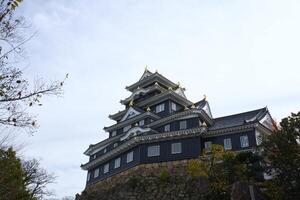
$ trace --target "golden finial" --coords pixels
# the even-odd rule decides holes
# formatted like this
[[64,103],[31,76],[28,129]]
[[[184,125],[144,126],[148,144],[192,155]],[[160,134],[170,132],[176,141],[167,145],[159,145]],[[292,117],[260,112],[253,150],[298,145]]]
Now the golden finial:
[[148,67],[149,66],[145,65],[145,70],[143,71],[148,71]]
[[195,105],[193,103],[191,107],[193,110],[195,107]]
[[129,106],[133,106],[133,100],[131,100],[129,104]]
[[151,110],[149,106],[146,110],[148,112],[152,111]]
[[204,95],[204,100],[207,100],[207,97],[204,93],[203,97]]

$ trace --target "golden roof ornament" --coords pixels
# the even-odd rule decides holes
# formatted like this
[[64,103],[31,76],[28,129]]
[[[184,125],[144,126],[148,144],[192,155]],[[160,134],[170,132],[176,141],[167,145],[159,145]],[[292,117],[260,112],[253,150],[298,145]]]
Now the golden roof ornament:
[[148,112],[152,111],[151,110],[149,106],[146,110]]
[[196,108],[194,104],[193,103],[191,107],[192,109]]
[[204,100],[207,100],[207,97],[204,93],[203,97],[204,95]]
[[134,102],[133,104],[133,100],[131,100],[129,104],[130,107],[133,106]]
[[148,67],[149,66],[145,65],[145,70],[143,71],[148,71]]

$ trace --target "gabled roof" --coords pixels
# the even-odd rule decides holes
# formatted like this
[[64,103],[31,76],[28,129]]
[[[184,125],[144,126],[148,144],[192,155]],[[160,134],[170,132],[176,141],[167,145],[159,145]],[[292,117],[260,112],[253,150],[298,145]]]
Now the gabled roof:
[[214,122],[215,122],[213,126],[208,128],[210,131],[214,130],[223,129],[231,127],[239,126],[248,124],[258,122],[268,113],[268,111],[266,107],[259,109],[237,114],[226,116],[215,118],[214,117]]
[[160,119],[160,117],[155,114],[151,112],[147,112],[149,111],[145,112],[141,114],[135,116],[131,118],[129,119],[131,120],[127,120],[120,122],[108,127],[104,127],[104,130],[107,131],[112,131],[122,127],[126,126],[130,124],[135,123],[141,120],[146,118],[147,117],[151,117],[153,119]]
[[120,101],[120,103],[124,104],[124,105],[128,103],[132,100],[135,100],[137,96],[138,97],[141,94],[145,95],[146,94],[153,91],[157,90],[162,92],[165,91],[166,91],[166,89],[157,84],[156,84],[152,86],[147,88],[139,88],[132,93],[131,96],[125,99]]
[[151,106],[166,100],[169,99],[171,99],[176,102],[184,106],[189,106],[193,104],[192,102],[182,96],[178,94],[172,90],[166,90],[166,91],[160,94],[150,97],[149,98],[135,104],[137,106],[142,107],[147,106]]
[[[144,72],[144,73],[140,79],[140,80],[133,84],[129,86],[126,86],[126,89],[132,92],[139,87],[141,87],[141,88],[150,84],[157,82],[167,87],[167,88],[171,87],[172,88],[178,87],[178,84],[176,84],[170,80],[166,78],[157,72],[153,73],[148,71],[148,70]],[[147,75],[144,74],[147,73]]]
[[132,108],[136,111],[140,113],[146,112],[145,111],[135,106],[131,106],[133,107],[130,107],[122,111],[120,111],[117,113],[110,115],[109,114],[109,118],[114,120],[117,121],[121,120],[126,114],[130,108]]

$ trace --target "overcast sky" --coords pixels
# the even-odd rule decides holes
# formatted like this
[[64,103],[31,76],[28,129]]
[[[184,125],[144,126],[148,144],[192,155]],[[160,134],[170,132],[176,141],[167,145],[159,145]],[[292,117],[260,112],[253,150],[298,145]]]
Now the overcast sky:
[[26,45],[28,58],[25,65],[25,75],[31,79],[42,76],[45,80],[60,80],[69,72],[69,78],[65,86],[64,98],[44,98],[44,106],[34,110],[38,117],[40,127],[33,137],[22,133],[21,137],[25,142],[24,154],[28,157],[40,158],[43,167],[57,175],[57,183],[49,186],[50,189],[55,190],[57,198],[73,195],[82,191],[85,185],[86,173],[80,169],[80,164],[86,162],[87,158],[82,154],[89,144],[99,142],[107,137],[102,128],[113,123],[107,116],[123,109],[119,101],[131,95],[124,88],[138,80],[142,74],[146,65],[153,71],[157,70],[162,74],[185,87],[187,97],[195,102],[202,99],[205,93],[215,117],[237,113],[267,106],[275,119],[279,120],[292,112],[300,111],[300,11],[300,1],[253,0],[249,1],[214,0],[201,1],[127,0],[112,1],[104,0],[49,0],[45,1],[35,0],[25,0],[18,10],[32,26],[32,30],[37,31],[37,35]]

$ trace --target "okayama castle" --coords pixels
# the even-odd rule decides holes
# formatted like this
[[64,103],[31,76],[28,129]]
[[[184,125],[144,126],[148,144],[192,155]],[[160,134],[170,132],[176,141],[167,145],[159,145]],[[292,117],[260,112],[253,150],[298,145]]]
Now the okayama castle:
[[133,94],[120,102],[125,106],[125,109],[109,116],[109,118],[117,122],[113,125],[103,129],[109,133],[109,138],[95,144],[90,145],[84,154],[90,157],[88,162],[80,167],[87,171],[87,186],[95,183],[113,175],[138,165],[142,164],[192,159],[198,158],[204,149],[209,151],[212,144],[219,144],[224,146],[225,150],[241,151],[244,150],[252,150],[261,143],[261,139],[264,134],[270,134],[272,130],[273,121],[267,108],[263,108],[246,112],[215,118],[212,115],[208,101],[205,98],[198,102],[194,103],[187,99],[184,93],[185,89],[163,76],[157,72],[153,73],[146,69],[137,83],[135,83],[125,88]]

